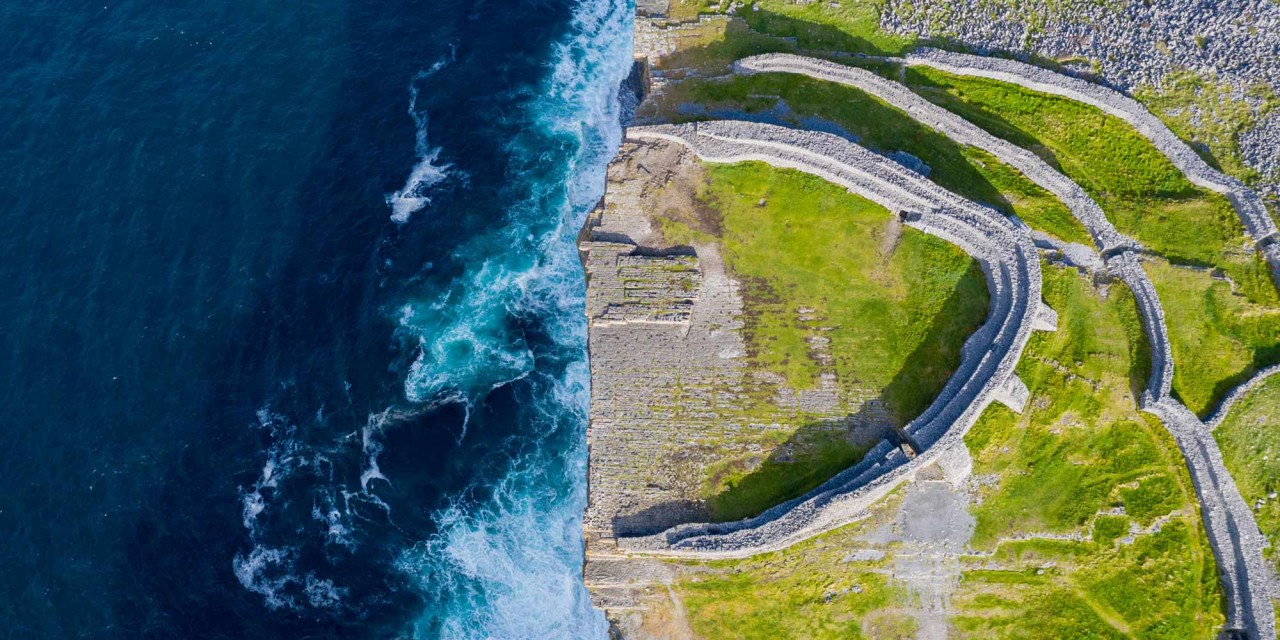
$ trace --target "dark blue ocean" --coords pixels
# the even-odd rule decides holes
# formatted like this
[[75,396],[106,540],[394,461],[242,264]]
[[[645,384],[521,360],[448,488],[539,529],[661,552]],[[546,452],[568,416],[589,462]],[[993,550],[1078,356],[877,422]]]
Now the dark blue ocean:
[[0,446],[0,638],[605,638],[605,623],[581,587],[581,513],[585,500],[587,374],[583,282],[573,238],[604,187],[603,170],[619,139],[618,87],[631,67],[630,5],[624,0],[301,0],[289,3],[260,0],[8,0],[0,6]]

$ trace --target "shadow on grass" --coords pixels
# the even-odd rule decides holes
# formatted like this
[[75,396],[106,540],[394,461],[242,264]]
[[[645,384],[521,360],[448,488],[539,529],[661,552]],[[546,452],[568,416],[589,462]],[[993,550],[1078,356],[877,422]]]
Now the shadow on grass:
[[[1214,385],[1210,400],[1198,415],[1202,418],[1212,414],[1221,403],[1229,392],[1249,380],[1261,370],[1276,364],[1280,364],[1280,343],[1264,347],[1257,347],[1253,349],[1253,356],[1249,366],[1237,373],[1221,380]],[[1178,395],[1175,390],[1174,396]]]
[[[904,426],[925,411],[939,394],[960,363],[961,346],[985,321],[990,312],[990,294],[986,289],[985,277],[978,265],[974,263],[954,287],[933,321],[923,340],[906,359],[898,373],[882,391],[882,397],[897,425]],[[984,294],[980,313],[976,308],[975,294],[978,290]]]
[[[912,352],[879,398],[864,403],[859,411],[845,418],[814,421],[803,425],[761,460],[747,457],[725,460],[714,470],[711,485],[723,487],[703,503],[690,500],[673,501],[615,517],[612,523],[615,536],[652,535],[677,524],[702,520],[731,521],[754,516],[774,506],[807,493],[861,460],[866,451],[886,437],[895,443],[902,441],[897,428],[923,412],[934,400],[959,365],[961,340],[967,339],[986,317],[986,311],[976,315],[966,292],[972,288],[961,281],[937,314],[925,340]],[[979,323],[957,329],[956,320],[976,316]],[[976,266],[966,277],[983,278]]]

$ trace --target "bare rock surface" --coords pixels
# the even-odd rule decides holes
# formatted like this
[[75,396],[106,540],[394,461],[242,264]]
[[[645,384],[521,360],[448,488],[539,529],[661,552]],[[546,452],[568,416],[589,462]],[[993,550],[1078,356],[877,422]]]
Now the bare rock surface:
[[655,535],[617,539],[621,548],[660,554],[702,557],[740,557],[781,548],[862,517],[870,504],[936,461],[954,445],[962,446],[963,435],[989,403],[999,400],[1041,311],[1039,258],[1028,229],[995,211],[957,196],[898,164],[836,136],[756,123],[720,121],[707,123],[630,128],[629,140],[675,143],[688,147],[703,160],[718,162],[761,161],[818,175],[903,215],[906,224],[951,241],[977,259],[987,277],[992,304],[988,320],[965,342],[960,366],[931,406],[903,429],[909,446],[900,448],[882,441],[858,463],[808,494],[771,509],[758,516],[733,523],[682,524]]
[[1188,71],[1228,86],[1234,99],[1250,104],[1261,116],[1253,127],[1242,132],[1238,140],[1244,159],[1274,186],[1280,179],[1280,114],[1265,111],[1267,106],[1256,94],[1258,84],[1280,90],[1280,4],[1263,0],[1226,0],[1215,2],[1184,0],[1109,3],[1092,0],[1069,0],[1059,3],[1020,3],[934,0],[887,0],[881,12],[880,26],[891,33],[940,38],[962,43],[983,53],[1002,52],[1088,62],[1074,66],[1124,91],[1163,86],[1171,75]]

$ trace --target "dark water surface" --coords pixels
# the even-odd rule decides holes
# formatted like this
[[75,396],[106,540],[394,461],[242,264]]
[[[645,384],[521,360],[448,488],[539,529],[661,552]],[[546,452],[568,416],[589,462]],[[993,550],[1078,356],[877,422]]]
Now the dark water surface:
[[630,62],[630,7],[607,0],[484,1],[327,0],[287,3],[241,0],[101,1],[18,0],[0,3],[0,358],[0,418],[0,638],[169,638],[390,637],[601,638],[605,628],[580,587],[586,377],[581,275],[572,241],[582,216],[603,187],[602,170],[617,141],[616,90]]

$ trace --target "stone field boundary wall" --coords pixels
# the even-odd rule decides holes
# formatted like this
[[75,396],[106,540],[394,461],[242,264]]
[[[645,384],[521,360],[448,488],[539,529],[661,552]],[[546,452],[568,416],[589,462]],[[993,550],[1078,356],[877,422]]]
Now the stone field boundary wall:
[[683,524],[655,535],[617,539],[619,549],[662,555],[702,557],[742,557],[779,549],[860,518],[868,506],[933,462],[945,461],[989,403],[998,400],[1020,411],[1028,393],[1013,371],[1033,328],[1053,330],[1057,315],[1040,300],[1041,280],[1039,258],[1028,228],[990,209],[959,197],[886,158],[834,135],[757,123],[722,121],[696,124],[634,127],[627,131],[628,140],[683,144],[706,162],[760,161],[817,175],[903,215],[906,224],[954,243],[978,260],[986,276],[992,302],[987,321],[964,344],[960,365],[932,405],[903,429],[910,445],[918,454],[913,457],[885,440],[871,450],[861,461],[809,493],[751,518],[734,523]]
[[1095,107],[1126,122],[1146,138],[1181,171],[1193,184],[1226,196],[1237,212],[1245,229],[1265,256],[1276,280],[1280,283],[1280,237],[1275,223],[1260,196],[1241,181],[1209,166],[1197,153],[1137,100],[1104,86],[1019,61],[924,48],[904,56],[905,64],[926,66],[957,75],[979,77],[1011,83],[1036,91],[1067,98]]
[[[1134,294],[1151,349],[1152,371],[1142,401],[1142,409],[1159,417],[1182,451],[1201,505],[1203,520],[1217,559],[1227,601],[1228,627],[1243,630],[1253,638],[1275,637],[1275,622],[1270,600],[1277,594],[1275,579],[1261,554],[1267,543],[1224,464],[1209,428],[1172,396],[1173,362],[1164,311],[1156,291],[1137,257],[1138,243],[1116,231],[1101,209],[1080,186],[1030,152],[990,134],[953,113],[931,103],[900,84],[861,69],[792,54],[767,54],[740,59],[734,66],[736,74],[771,72],[792,73],[851,86],[873,95],[959,143],[981,148],[1022,172],[1029,179],[1059,197],[1095,239],[1108,272],[1122,281]],[[1174,142],[1165,146],[1194,169],[1201,171],[1199,186],[1205,186],[1214,173],[1222,179],[1217,184],[1237,190],[1227,192],[1233,203],[1249,200],[1240,196],[1241,188],[1261,207],[1261,200],[1237,181],[1214,171],[1135,101],[1110,90],[1102,89],[1132,103],[1146,117],[1157,122]],[[1237,398],[1280,367],[1264,371],[1231,394],[1210,423],[1215,425]],[[928,58],[906,58],[931,66],[936,57],[962,56],[973,67],[987,58],[927,50]],[[1038,90],[1041,83],[1034,86],[999,75],[976,74]],[[1084,87],[1070,93],[1052,92],[1075,100],[1074,94],[1092,94]],[[937,68],[964,75],[954,65]],[[1236,205],[1243,219],[1251,210]],[[1022,63],[1012,63],[1022,68],[1043,71]],[[1074,83],[1089,85],[1086,81],[1067,78]]]

